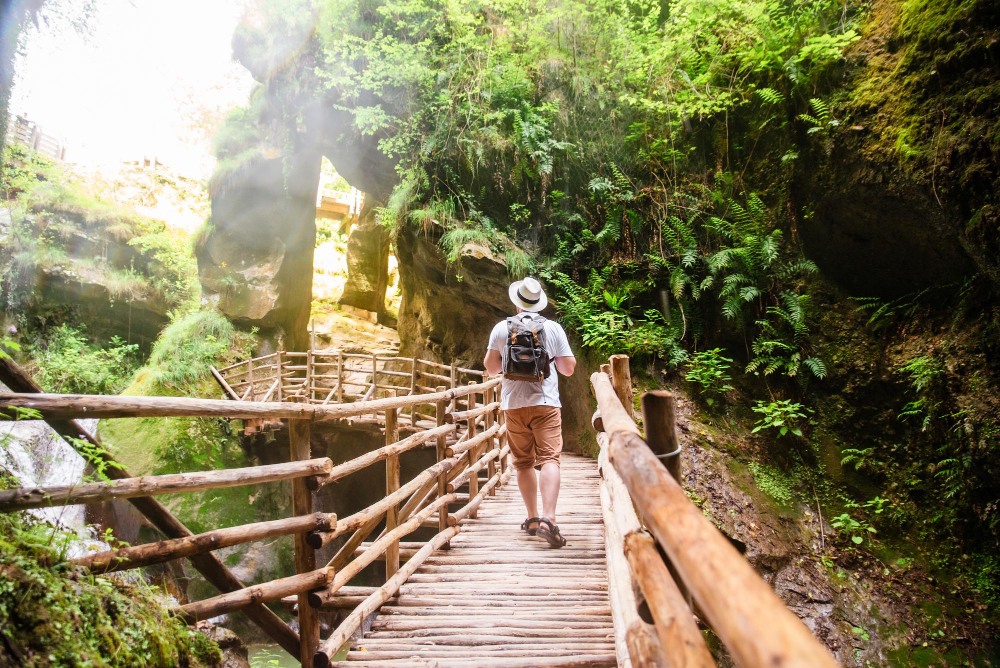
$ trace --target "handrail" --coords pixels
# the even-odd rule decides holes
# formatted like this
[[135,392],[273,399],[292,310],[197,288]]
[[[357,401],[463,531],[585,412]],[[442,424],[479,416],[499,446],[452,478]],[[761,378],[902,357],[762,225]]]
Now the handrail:
[[[610,465],[620,476],[635,506],[707,622],[722,641],[738,665],[744,668],[762,668],[776,666],[803,668],[835,668],[836,663],[830,654],[718,530],[687,497],[683,489],[649,447],[623,405],[608,373],[599,372],[590,376],[607,439],[602,439]],[[665,621],[678,619],[678,611],[667,606],[676,604],[677,597],[650,589],[649,573],[639,572],[636,581],[648,584],[642,591],[651,610],[661,646],[671,641],[671,633]],[[650,555],[634,530],[622,539],[633,548],[633,564],[640,569]],[[673,661],[690,660],[694,662],[679,665],[712,665],[701,663],[705,655],[698,653],[695,659],[671,655]],[[681,612],[686,621],[692,619],[691,609]],[[636,549],[644,549],[645,555],[634,555]],[[659,569],[661,579],[665,569]]]
[[[111,481],[65,487],[31,488],[0,491],[0,512],[58,504],[87,503],[119,498],[133,499],[141,509],[156,495],[287,480],[292,482],[292,517],[212,530],[196,535],[184,530],[169,532],[166,540],[87,555],[73,562],[94,572],[121,571],[186,557],[196,564],[216,559],[212,552],[220,548],[283,535],[294,536],[296,575],[245,588],[220,584],[221,594],[176,608],[175,612],[188,621],[244,610],[289,651],[295,650],[303,664],[322,664],[340,649],[335,639],[352,635],[357,615],[353,615],[320,647],[318,607],[375,559],[385,561],[387,582],[364,601],[364,610],[392,597],[425,557],[461,530],[460,523],[512,475],[505,426],[499,412],[499,378],[457,386],[455,364],[447,386],[422,394],[412,394],[417,385],[410,376],[410,387],[384,386],[371,377],[368,388],[411,393],[345,404],[310,404],[314,391],[321,391],[326,402],[346,381],[340,373],[333,389],[311,385],[308,377],[317,356],[307,353],[306,376],[296,375],[301,365],[282,364],[282,352],[210,372],[231,398],[222,400],[181,397],[137,397],[27,393],[0,394],[0,413],[9,408],[34,409],[28,419],[41,418],[55,425],[72,424],[72,418],[214,417],[248,419],[247,430],[271,420],[287,420],[291,451],[288,463],[241,468],[130,478],[116,471]],[[373,414],[377,420],[383,412],[387,445],[335,466],[329,458],[309,459],[311,425]],[[376,502],[346,518],[313,512],[311,491],[382,461],[386,461],[386,494]],[[435,443],[438,461],[401,486],[399,479],[399,455],[428,442]],[[300,635],[290,638],[283,623],[272,623],[261,603],[292,595],[298,599]],[[412,409],[423,404],[437,407],[432,425],[402,439],[398,432],[400,409],[411,408],[411,427],[417,428]],[[226,370],[246,368],[247,382],[235,384],[249,396],[264,383],[272,385],[265,399],[277,390],[278,402],[233,400],[237,393],[224,376]],[[418,549],[407,548],[401,565],[400,540],[428,523],[436,515],[437,535]],[[350,539],[327,565],[317,569],[314,550],[333,538],[352,532]],[[445,423],[446,414],[464,396],[469,410],[455,413],[462,424]],[[386,527],[362,553],[356,549],[384,518]],[[397,371],[378,369],[375,356],[367,356],[376,374],[399,375]],[[447,447],[449,434],[461,434],[455,452]],[[469,496],[455,494],[461,484],[469,484]],[[477,485],[482,469],[487,471],[485,485]],[[451,505],[464,502],[462,507],[451,513]],[[477,419],[486,430],[476,434]],[[35,387],[14,383],[14,389]],[[339,370],[344,355],[337,353]],[[415,367],[411,357],[403,360]]]
[[82,504],[119,499],[232,487],[328,474],[333,466],[329,457],[309,460],[231,469],[219,469],[205,471],[121,479],[112,481],[48,487],[18,488],[0,491],[0,512],[8,512],[52,506]]
[[[333,420],[392,409],[431,403],[441,400],[450,401],[456,398],[482,392],[499,384],[501,379],[497,378],[481,383],[420,395],[375,399],[352,403],[321,406],[286,402],[257,402],[175,397],[118,396],[59,394],[28,394],[8,393],[0,394],[0,413],[6,409],[21,408],[36,410],[46,419],[169,417],[212,417],[246,419],[300,419]],[[10,416],[0,414],[0,420],[11,420]]]

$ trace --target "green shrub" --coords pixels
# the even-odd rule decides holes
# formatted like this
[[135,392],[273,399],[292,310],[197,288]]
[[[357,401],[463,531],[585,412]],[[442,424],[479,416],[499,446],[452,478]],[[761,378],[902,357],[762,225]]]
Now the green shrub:
[[781,437],[790,433],[799,437],[803,436],[802,426],[808,419],[808,415],[813,410],[805,408],[799,403],[794,403],[790,400],[777,400],[766,403],[760,399],[751,410],[763,416],[755,423],[752,433],[756,433],[764,429],[778,430]]
[[37,367],[36,376],[44,389],[48,392],[82,394],[117,394],[129,383],[138,361],[138,345],[126,343],[115,335],[105,348],[94,345],[78,330],[64,324],[50,330],[47,340],[29,347],[29,353]]
[[19,648],[25,668],[72,666],[99,668],[211,668],[221,665],[222,655],[217,645],[167,612],[168,600],[162,593],[139,580],[133,586],[119,578],[92,575],[63,561],[59,548],[75,537],[43,524],[35,523],[20,514],[0,514],[0,627],[8,640]]
[[714,349],[693,353],[687,363],[687,371],[685,375],[685,379],[698,385],[700,392],[709,406],[714,404],[715,398],[734,388],[728,382],[732,380],[728,373],[733,360],[722,355],[724,349],[718,348]]

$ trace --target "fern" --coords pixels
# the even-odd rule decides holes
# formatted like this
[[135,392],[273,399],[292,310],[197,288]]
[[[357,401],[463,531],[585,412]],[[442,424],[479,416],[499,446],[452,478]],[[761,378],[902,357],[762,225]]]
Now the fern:
[[775,105],[783,103],[785,99],[785,96],[772,88],[762,88],[756,90],[756,94],[767,104]]

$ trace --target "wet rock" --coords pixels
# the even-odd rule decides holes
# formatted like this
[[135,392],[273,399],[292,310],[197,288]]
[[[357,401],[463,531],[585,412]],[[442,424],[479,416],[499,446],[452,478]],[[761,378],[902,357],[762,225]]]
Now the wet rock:
[[219,668],[251,668],[248,656],[248,649],[244,643],[237,634],[230,630],[208,622],[199,622],[195,628],[200,632],[218,645],[222,653],[222,662]]

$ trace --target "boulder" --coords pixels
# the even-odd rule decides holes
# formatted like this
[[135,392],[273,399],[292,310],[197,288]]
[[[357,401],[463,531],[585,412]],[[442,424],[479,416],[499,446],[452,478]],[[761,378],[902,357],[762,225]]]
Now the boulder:
[[311,149],[304,149],[287,158],[263,159],[249,162],[218,186],[212,198],[211,228],[196,249],[204,301],[214,303],[227,318],[243,327],[257,327],[264,338],[294,351],[308,345],[307,327],[312,295],[313,258],[315,242],[315,201],[321,157]]
[[388,281],[389,250],[391,235],[389,230],[376,222],[371,198],[367,198],[360,214],[359,221],[353,228],[348,239],[347,248],[348,277],[340,303],[349,306],[372,312],[380,316],[385,315],[385,298]]

